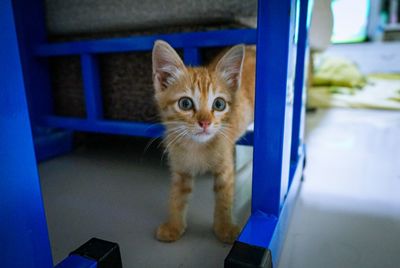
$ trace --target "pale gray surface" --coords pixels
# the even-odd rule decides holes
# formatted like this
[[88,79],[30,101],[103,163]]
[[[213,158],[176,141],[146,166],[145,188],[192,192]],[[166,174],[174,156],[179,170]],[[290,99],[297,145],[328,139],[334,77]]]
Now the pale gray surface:
[[[209,175],[197,179],[194,195],[191,201],[188,216],[188,230],[182,239],[177,242],[168,244],[159,242],[154,238],[154,230],[166,217],[167,200],[169,185],[169,171],[161,159],[161,152],[153,146],[143,154],[146,142],[142,140],[125,139],[104,144],[95,142],[70,154],[39,165],[45,206],[53,252],[53,258],[56,264],[64,258],[74,249],[92,237],[119,242],[124,268],[137,267],[222,267],[224,258],[230,250],[230,245],[221,244],[212,233],[213,201],[212,180]],[[237,195],[235,210],[239,222],[243,224],[249,216],[251,183],[251,159],[247,156],[253,149],[240,147],[238,156]]]
[[400,73],[400,41],[393,41],[391,42],[371,42],[367,43],[345,44],[338,44],[330,46],[324,53],[323,55],[347,58],[357,64],[363,74],[376,73],[376,72],[383,73]]
[[297,268],[301,267],[314,268],[374,268],[378,267],[393,268],[400,267],[400,121],[400,113],[374,110],[343,110],[321,110],[316,114],[308,115],[308,164],[305,174],[305,178],[289,229],[279,267],[286,268]]
[[[289,229],[281,258],[279,268],[362,268],[374,267],[399,268],[400,258],[400,113],[368,110],[328,110],[308,115],[308,165],[305,178]],[[54,257],[57,262],[66,256],[70,251],[93,236],[120,242],[125,267],[222,267],[223,260],[231,247],[218,242],[211,232],[213,199],[211,180],[206,178],[198,180],[192,204],[189,210],[189,230],[182,240],[172,244],[159,243],[153,237],[154,228],[165,218],[166,199],[168,188],[168,170],[160,164],[158,151],[148,152],[142,157],[135,144],[107,144],[97,148],[82,149],[72,154],[41,164],[40,169],[44,197]]]

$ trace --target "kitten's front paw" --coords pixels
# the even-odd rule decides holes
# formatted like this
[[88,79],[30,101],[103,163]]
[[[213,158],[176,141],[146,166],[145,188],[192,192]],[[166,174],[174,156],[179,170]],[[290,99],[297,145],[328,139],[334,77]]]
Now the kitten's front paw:
[[231,244],[235,241],[240,232],[241,229],[236,225],[232,224],[224,224],[226,225],[222,225],[214,226],[214,231],[217,237],[221,242]]
[[168,223],[161,224],[157,229],[156,233],[156,237],[159,241],[168,242],[173,242],[179,239],[183,234],[185,230],[185,227],[180,225],[173,224],[166,222]]

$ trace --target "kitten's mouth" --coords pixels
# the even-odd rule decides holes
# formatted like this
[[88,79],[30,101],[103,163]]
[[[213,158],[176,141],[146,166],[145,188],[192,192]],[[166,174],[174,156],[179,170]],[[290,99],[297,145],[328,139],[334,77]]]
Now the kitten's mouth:
[[204,143],[210,140],[214,135],[214,133],[213,133],[208,130],[204,130],[196,133],[193,133],[192,138],[193,139],[197,142],[202,143]]
[[197,133],[194,134],[197,136],[211,135],[211,133],[209,131],[205,130]]

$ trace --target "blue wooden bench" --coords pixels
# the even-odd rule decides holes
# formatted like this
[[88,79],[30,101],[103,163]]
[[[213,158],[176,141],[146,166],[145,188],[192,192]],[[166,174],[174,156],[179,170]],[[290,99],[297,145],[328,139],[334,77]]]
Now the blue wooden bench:
[[[47,268],[53,265],[36,164],[34,146],[39,159],[64,153],[70,149],[72,131],[82,131],[150,137],[162,136],[163,129],[161,125],[150,125],[145,123],[104,120],[102,110],[102,100],[99,79],[97,54],[151,50],[155,40],[164,39],[174,47],[183,49],[185,64],[200,65],[199,48],[228,46],[240,43],[257,44],[256,99],[254,131],[249,132],[242,143],[254,146],[252,205],[251,215],[225,262],[225,267],[268,267],[272,264],[277,265],[293,205],[299,189],[305,161],[305,153],[303,141],[305,85],[307,51],[307,36],[310,14],[311,0],[258,0],[258,29],[226,30],[168,34],[60,43],[47,43],[44,24],[43,7],[40,0],[3,0],[0,5],[0,99],[0,231],[3,247],[0,251],[1,267]],[[47,58],[62,55],[80,55],[87,115],[84,119],[56,116],[53,112]],[[98,262],[73,254],[55,267],[70,268],[98,267]]]

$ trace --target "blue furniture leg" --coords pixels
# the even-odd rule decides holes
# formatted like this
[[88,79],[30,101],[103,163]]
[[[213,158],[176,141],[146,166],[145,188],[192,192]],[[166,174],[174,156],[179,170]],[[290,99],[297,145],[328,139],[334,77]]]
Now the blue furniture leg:
[[302,145],[304,142],[304,129],[306,94],[306,86],[308,67],[308,55],[309,51],[308,42],[308,31],[310,23],[310,16],[313,4],[312,1],[300,0],[300,15],[298,35],[297,53],[294,98],[293,116],[292,135],[291,158],[291,162],[296,162],[302,153]]
[[33,126],[33,136],[34,144],[36,159],[38,162],[50,159],[57,156],[70,152],[73,146],[73,131],[46,127]]
[[[293,90],[293,77],[290,62],[293,45],[295,22],[295,1],[289,0],[270,0],[266,1],[260,0],[258,4],[258,29],[256,83],[255,121],[254,130],[254,158],[252,204],[252,213],[259,212],[278,217],[283,200],[287,191],[290,161],[290,149]],[[287,13],[290,9],[292,14]]]
[[102,119],[103,117],[103,109],[100,84],[100,79],[98,61],[96,56],[91,54],[82,54],[81,59],[82,75],[84,87],[86,113],[88,120],[92,121]]
[[[34,148],[24,81],[22,63],[19,50],[12,4],[11,0],[0,1],[0,24],[3,28],[0,32],[0,128],[0,194],[1,198],[0,207],[0,236],[1,240],[0,261],[1,268],[53,268],[50,244],[35,157]],[[93,238],[75,251],[56,267],[63,268],[94,268],[98,267],[111,268],[122,268],[119,246],[115,243]]]
[[67,131],[41,126],[40,121],[43,115],[48,115],[53,114],[53,104],[48,65],[47,59],[37,57],[34,50],[40,44],[47,42],[44,20],[44,1],[38,0],[12,0],[17,34],[19,51],[21,56],[21,61],[25,86],[25,91],[29,108],[29,113],[32,124],[34,143],[37,161],[44,160],[71,151],[72,147],[72,131]]
[[194,48],[188,47],[190,48],[184,48],[184,61],[186,65],[195,66],[197,66],[201,64],[200,52],[198,48]]
[[24,89],[24,82],[14,19],[12,4],[12,0],[2,0],[0,4],[0,92],[0,166],[0,235],[1,239],[0,266],[6,268],[48,268],[53,267],[48,234],[33,146],[32,135]]
[[[293,109],[294,95],[294,79],[297,70],[303,76],[304,61],[295,63],[299,52],[299,57],[304,56],[305,46],[298,45],[299,37],[299,31],[306,31],[304,21],[307,21],[308,0],[258,0],[258,20],[255,118],[252,199],[252,209],[250,218],[225,261],[225,267],[271,267],[277,265],[288,224],[295,200],[299,191],[300,180],[303,170],[304,152],[300,150],[295,160],[291,159],[291,148],[292,135],[300,135],[296,128],[292,134],[293,121],[298,120],[296,127],[301,128],[300,113],[304,104],[300,98],[297,109]],[[298,148],[301,141],[296,141]],[[306,35],[301,37],[304,42]]]

